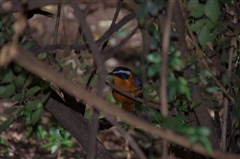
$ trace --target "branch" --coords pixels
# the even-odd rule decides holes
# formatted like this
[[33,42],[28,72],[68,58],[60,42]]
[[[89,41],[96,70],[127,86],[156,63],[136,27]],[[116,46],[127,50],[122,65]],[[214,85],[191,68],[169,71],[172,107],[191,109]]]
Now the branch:
[[[52,98],[50,98],[46,104],[45,107],[48,111],[56,117],[58,121],[62,124],[65,129],[71,133],[71,134],[86,151],[89,144],[88,141],[89,137],[90,125],[84,118],[83,116],[71,109],[62,103]],[[102,144],[98,141],[97,142],[97,149],[96,153],[97,155],[97,159],[110,159],[112,158],[108,152]],[[80,134],[81,131],[81,136]]]
[[[163,59],[162,64],[162,68],[159,73],[161,82],[160,89],[161,108],[161,112],[163,116],[168,116],[168,104],[167,85],[167,81],[166,81],[168,73],[168,59],[169,47],[170,39],[171,25],[171,21],[173,13],[173,9],[175,4],[175,0],[174,1],[170,1],[168,2],[167,17],[165,21],[165,23],[163,33],[163,38],[162,47],[163,45],[162,51],[162,55]],[[167,159],[168,157],[168,142],[165,140],[163,140],[162,143],[163,147],[162,148],[162,157]]]
[[214,158],[221,159],[226,159],[224,158],[233,159],[239,159],[239,156],[228,153],[218,152],[220,151],[214,151],[210,153],[206,152],[206,151],[202,145],[198,143],[193,144],[192,146],[186,138],[179,135],[175,133],[170,130],[165,130],[157,128],[153,126],[147,122],[132,115],[126,112],[115,105],[110,103],[106,101],[100,97],[85,90],[81,87],[73,83],[64,77],[61,73],[57,72],[49,66],[33,57],[31,53],[18,47],[11,48],[11,46],[5,45],[1,51],[0,60],[4,55],[8,55],[8,57],[12,59],[16,63],[30,72],[55,84],[60,88],[64,90],[71,95],[84,100],[98,109],[106,113],[114,115],[112,116],[117,116],[121,118],[125,122],[138,128],[157,136],[170,142],[174,143],[191,150],[200,154]]
[[[100,52],[98,49],[97,45],[94,40],[93,35],[85,19],[85,17],[81,10],[80,9],[77,2],[75,1],[71,3],[72,8],[74,9],[75,15],[78,18],[79,22],[79,23],[88,42],[88,44],[93,55],[94,60],[96,64],[98,70],[99,80],[97,86],[97,95],[101,96],[104,86],[105,78],[107,74],[107,72],[104,66],[103,60]],[[90,134],[88,147],[87,152],[87,158],[91,159],[96,157],[95,149],[97,148],[96,145],[96,138],[98,130],[99,124],[98,120],[99,116],[99,114],[95,108],[93,111],[92,119],[91,128]]]

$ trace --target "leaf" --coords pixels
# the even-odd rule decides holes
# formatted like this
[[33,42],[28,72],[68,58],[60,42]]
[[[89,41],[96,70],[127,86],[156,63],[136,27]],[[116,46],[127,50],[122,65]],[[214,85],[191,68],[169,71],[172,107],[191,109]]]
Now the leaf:
[[190,0],[187,6],[187,8],[190,12],[190,15],[195,18],[199,18],[203,16],[204,14],[204,8],[205,8],[204,4],[200,4],[198,0]]
[[211,153],[212,151],[212,147],[210,142],[207,137],[200,137],[199,140],[202,144],[208,153]]
[[210,19],[206,19],[205,21],[206,23],[206,27],[210,30],[214,29],[216,25],[215,26],[215,22],[214,24]]
[[159,12],[158,6],[156,5],[151,1],[147,1],[146,5],[146,9],[151,15],[156,16],[158,15],[158,10]]
[[7,98],[11,96],[15,93],[15,85],[12,83],[4,87],[0,87],[0,97],[3,98]]
[[151,35],[155,35],[154,34],[158,29],[156,24],[154,23],[152,23],[148,25],[148,30]]
[[205,49],[207,45],[207,42],[211,41],[210,40],[210,30],[205,26],[204,26],[200,33],[198,37],[199,42],[203,49]]
[[161,58],[159,52],[156,51],[151,53],[147,56],[148,61],[151,62],[156,63],[160,63],[162,59]]
[[33,126],[34,125],[38,122],[42,115],[44,111],[43,107],[42,106],[38,108],[33,112],[30,122]]
[[67,66],[68,71],[69,70],[72,70],[73,68],[73,63],[71,61]]
[[57,151],[58,147],[58,145],[56,144],[52,146],[51,149],[51,153],[53,154]]
[[52,142],[48,142],[48,143],[43,145],[42,147],[45,148],[49,148],[56,144],[57,143]]
[[190,144],[193,144],[197,142],[198,141],[198,137],[195,135],[192,135],[188,136],[188,137]]
[[0,127],[0,133],[1,133],[7,129],[14,121],[15,120],[14,116],[9,117],[7,120],[4,121]]
[[201,102],[201,100],[200,99],[197,99],[193,100],[193,101],[190,107],[192,109],[198,106]]
[[17,107],[10,107],[12,108],[8,108],[3,111],[3,113],[9,115],[7,114],[12,114],[16,109],[17,111]]
[[81,65],[80,68],[82,70],[86,69],[88,65],[87,66],[87,62],[84,61]]
[[205,15],[211,20],[213,20],[211,21],[215,23],[217,22],[220,15],[220,6],[218,0],[208,0],[205,6]]
[[11,70],[10,69],[7,73],[7,75],[6,73],[1,81],[1,83],[11,83],[13,80],[13,74]]
[[188,135],[192,136],[192,135],[196,136],[197,128],[191,127],[187,127],[186,130],[185,134],[186,133]]
[[201,30],[204,25],[206,22],[206,20],[204,19],[198,19],[200,20],[196,20],[194,24],[193,22],[190,26],[190,28],[191,30],[196,32]]
[[51,93],[52,92],[49,92],[40,99],[41,103],[45,103],[48,99]]
[[30,102],[26,107],[26,108],[28,111],[32,111],[36,109],[41,107],[42,105],[41,101],[38,99],[35,100]]
[[38,86],[34,86],[28,90],[25,95],[27,97],[29,97],[33,95],[39,91],[40,90],[42,89]]
[[202,136],[209,136],[211,132],[208,128],[204,127],[200,127],[198,130],[198,134]]
[[33,45],[33,42],[28,42],[24,44],[24,48],[26,49],[30,49]]
[[15,82],[16,86],[17,87],[21,87],[24,83],[26,79],[26,78],[25,74],[21,73],[22,74],[19,74],[16,78],[14,82]]
[[17,116],[21,115],[22,111],[23,113],[24,107],[21,107],[21,109],[20,107],[16,113],[16,117]]
[[13,102],[20,100],[22,97],[22,93],[18,93],[16,94],[11,98]]
[[47,53],[45,52],[41,53],[40,52],[37,56],[38,59],[43,60],[47,57]]
[[158,41],[156,37],[152,36],[154,37],[151,37],[149,47],[151,50],[157,49],[158,45]]
[[161,68],[159,64],[160,63],[156,63],[152,64],[148,67],[147,72],[148,76],[151,77],[158,73],[159,73],[159,72]]
[[96,85],[98,81],[98,77],[99,76],[95,75],[94,76],[90,82],[90,85],[91,87],[96,86]]
[[207,87],[206,90],[208,93],[216,93],[219,89],[219,88],[215,86],[210,86],[212,87]]
[[65,133],[66,132],[62,129],[59,129],[59,134],[60,134],[62,138],[66,138]]

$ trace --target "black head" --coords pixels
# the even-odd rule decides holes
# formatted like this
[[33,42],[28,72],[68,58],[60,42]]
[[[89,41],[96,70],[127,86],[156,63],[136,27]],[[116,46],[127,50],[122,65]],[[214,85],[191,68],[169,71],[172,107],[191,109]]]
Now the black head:
[[116,67],[113,71],[109,73],[109,75],[116,76],[122,79],[128,79],[131,73],[131,70],[125,67]]

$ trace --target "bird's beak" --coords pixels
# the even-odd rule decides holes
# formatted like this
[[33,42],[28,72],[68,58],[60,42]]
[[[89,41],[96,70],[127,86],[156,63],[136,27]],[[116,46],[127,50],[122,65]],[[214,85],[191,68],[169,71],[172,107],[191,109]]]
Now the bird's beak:
[[110,72],[107,74],[113,76],[113,74],[114,73]]

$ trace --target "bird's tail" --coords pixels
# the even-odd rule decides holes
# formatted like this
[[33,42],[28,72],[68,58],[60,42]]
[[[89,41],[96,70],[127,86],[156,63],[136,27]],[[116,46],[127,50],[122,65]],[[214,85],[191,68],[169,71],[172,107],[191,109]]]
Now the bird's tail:
[[122,104],[122,109],[126,110],[124,111],[133,112],[134,114],[135,111],[134,102],[130,102],[128,103],[126,102]]

